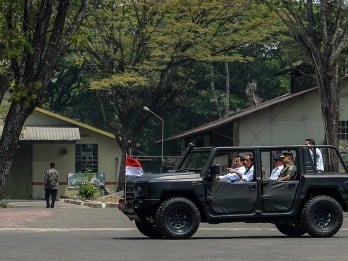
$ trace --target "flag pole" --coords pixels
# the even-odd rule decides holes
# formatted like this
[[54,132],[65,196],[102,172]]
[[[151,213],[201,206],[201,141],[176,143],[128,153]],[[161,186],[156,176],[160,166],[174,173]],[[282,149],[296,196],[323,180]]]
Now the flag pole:
[[127,154],[126,152],[126,156],[124,160],[124,169],[125,167],[124,172],[124,201],[126,205],[127,198],[126,193],[127,189],[126,187],[127,183],[126,181],[127,177],[126,172],[126,160],[128,155]]

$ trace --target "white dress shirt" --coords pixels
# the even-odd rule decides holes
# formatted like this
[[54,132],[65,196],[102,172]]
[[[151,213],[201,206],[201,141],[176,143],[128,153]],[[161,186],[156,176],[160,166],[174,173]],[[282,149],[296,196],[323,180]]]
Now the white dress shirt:
[[253,180],[254,178],[254,166],[252,165],[244,174],[242,177],[242,182],[248,182]]
[[319,148],[315,148],[315,154],[313,153],[313,149],[309,149],[313,162],[313,164],[316,164],[316,170],[318,171],[322,171],[322,172],[324,171],[324,167],[323,158],[322,154]]
[[[219,180],[224,181],[236,183],[239,183],[242,179],[235,173],[229,173],[223,176],[219,176]],[[240,166],[242,167],[239,167],[233,168],[240,173],[244,174],[246,170],[244,166]]]
[[279,176],[282,169],[283,169],[284,165],[282,165],[277,167],[276,167],[272,170],[271,175],[269,179],[270,180],[277,180]]

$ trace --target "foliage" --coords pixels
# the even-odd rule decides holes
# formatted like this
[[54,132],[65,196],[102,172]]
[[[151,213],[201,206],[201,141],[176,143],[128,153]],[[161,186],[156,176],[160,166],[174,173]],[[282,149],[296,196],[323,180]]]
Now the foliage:
[[270,37],[270,30],[264,30],[262,25],[270,25],[274,19],[264,13],[251,1],[180,1],[138,1],[121,5],[112,5],[110,1],[105,1],[95,7],[95,11],[86,24],[84,31],[87,36],[79,47],[84,51],[84,65],[92,70],[97,80],[91,81],[91,88],[97,90],[97,95],[101,104],[101,110],[107,128],[115,132],[119,144],[124,150],[128,145],[124,141],[132,140],[139,136],[138,130],[151,115],[142,113],[143,106],[147,106],[156,113],[164,112],[180,103],[180,96],[193,86],[191,75],[195,74],[192,65],[197,62],[226,61],[243,61],[248,60],[247,56],[238,54],[238,47]]
[[87,12],[88,0],[72,1],[67,0],[57,1],[44,0],[40,1],[0,1],[0,96],[2,100],[6,91],[10,93],[10,102],[9,109],[4,122],[4,126],[0,142],[0,194],[4,192],[7,176],[10,171],[13,157],[18,146],[19,137],[25,121],[35,108],[43,103],[45,96],[45,90],[54,73],[57,61],[63,55]]
[[[221,72],[222,64],[226,61],[235,65],[232,70],[240,70],[231,81],[244,79],[235,85],[229,102],[233,111],[245,107],[245,83],[258,74],[258,70],[254,70],[253,74],[243,74],[242,64],[253,68],[254,54],[243,50],[252,49],[255,44],[260,44],[260,55],[267,47],[279,43],[279,36],[274,34],[281,29],[278,19],[263,7],[250,0],[222,1],[181,1],[177,0],[165,1],[127,1],[120,5],[111,0],[94,2],[93,9],[79,34],[74,37],[74,45],[67,56],[62,59],[54,81],[49,86],[46,97],[51,97],[45,105],[54,110],[113,132],[124,154],[131,147],[141,152],[159,154],[159,148],[153,148],[153,141],[160,137],[159,121],[149,113],[143,111],[143,107],[147,106],[154,112],[164,118],[166,123],[165,137],[181,130],[189,128],[218,117],[212,96],[216,94],[209,89],[209,81],[216,80],[216,93],[220,103],[225,103],[226,97],[224,90],[224,76]],[[265,75],[259,90],[267,95],[274,92],[264,91],[264,86],[274,86],[280,82],[275,80],[273,85],[268,84],[266,77],[271,70],[276,70],[274,65]],[[218,73],[216,79],[209,78],[208,67],[212,64]],[[264,68],[266,60],[258,68]],[[278,91],[283,93],[286,85]]]
[[93,184],[89,183],[85,184],[81,184],[79,187],[79,195],[82,199],[87,200],[93,199],[96,192],[97,192],[97,188],[95,188]]

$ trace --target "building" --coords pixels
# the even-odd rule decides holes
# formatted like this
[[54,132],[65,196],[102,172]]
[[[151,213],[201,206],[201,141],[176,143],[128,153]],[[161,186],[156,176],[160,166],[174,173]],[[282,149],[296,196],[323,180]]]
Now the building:
[[[318,87],[314,87],[297,91],[262,103],[256,106],[250,107],[232,114],[227,117],[202,125],[166,139],[166,142],[171,141],[180,141],[184,147],[187,143],[192,142],[198,146],[211,146],[209,145],[221,146],[266,145],[303,144],[305,138],[313,138],[317,144],[324,144],[324,127],[321,110],[321,104]],[[340,141],[340,150],[348,153],[348,76],[343,78],[340,99],[340,108],[339,117],[340,131],[339,135]]]
[[114,135],[110,133],[46,110],[41,108],[36,108],[32,115],[30,115],[26,121],[20,138],[19,147],[16,153],[9,176],[7,180],[6,191],[7,195],[11,198],[22,199],[44,199],[44,194],[43,181],[45,172],[49,166],[49,162],[54,161],[60,173],[60,185],[58,195],[60,197],[64,196],[74,198],[78,196],[77,184],[71,181],[76,181],[77,177],[86,176],[86,174],[78,174],[88,169],[93,173],[99,173],[95,176],[101,177],[97,185],[105,182],[105,187],[108,192],[115,192],[121,154],[121,149],[116,143]]

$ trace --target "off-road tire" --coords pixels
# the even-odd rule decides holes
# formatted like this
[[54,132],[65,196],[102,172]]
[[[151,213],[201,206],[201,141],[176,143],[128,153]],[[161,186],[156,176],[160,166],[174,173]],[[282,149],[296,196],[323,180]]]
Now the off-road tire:
[[139,221],[135,221],[135,224],[138,230],[144,235],[150,238],[157,239],[163,238],[163,237],[156,225],[148,222],[147,220],[143,220]]
[[303,208],[301,220],[304,228],[310,236],[315,237],[330,237],[334,235],[338,232],[342,225],[343,221],[343,211],[340,204],[333,198],[329,196],[321,195],[322,196],[317,196],[307,201]]
[[278,223],[276,224],[275,224],[278,230],[283,234],[290,237],[299,237],[305,234],[306,232],[306,231],[300,224],[292,223]]
[[176,197],[165,200],[159,207],[157,211],[156,218],[156,224],[164,238],[173,239],[185,239],[191,237],[197,230],[199,226],[201,217],[199,210],[195,204],[190,200],[186,198]]

